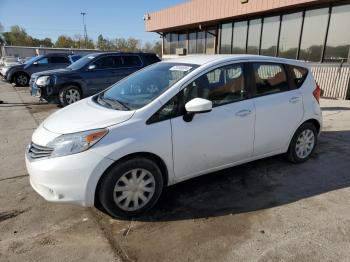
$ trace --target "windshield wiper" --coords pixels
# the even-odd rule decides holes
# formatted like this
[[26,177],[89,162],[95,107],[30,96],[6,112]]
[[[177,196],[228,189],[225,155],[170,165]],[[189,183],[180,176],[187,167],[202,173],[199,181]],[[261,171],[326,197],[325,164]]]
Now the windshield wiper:
[[110,106],[111,108],[116,109],[121,108],[121,107],[125,110],[130,110],[130,108],[123,103],[115,99],[109,98],[104,97],[103,94],[100,94],[98,97],[98,99],[102,101],[106,104]]

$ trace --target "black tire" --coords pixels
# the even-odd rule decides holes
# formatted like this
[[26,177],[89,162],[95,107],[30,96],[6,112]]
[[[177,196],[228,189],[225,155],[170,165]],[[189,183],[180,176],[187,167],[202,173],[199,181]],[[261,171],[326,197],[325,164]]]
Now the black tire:
[[14,76],[14,82],[16,86],[25,87],[23,86],[28,86],[29,84],[29,79],[28,75],[27,75],[23,73],[19,73]]
[[[99,183],[97,195],[102,206],[113,218],[128,218],[137,217],[151,208],[152,208],[159,198],[163,188],[163,180],[160,168],[152,160],[142,157],[138,157],[126,160],[111,167],[104,175]],[[134,169],[145,170],[154,177],[154,190],[153,195],[150,195],[148,201],[145,201],[143,205],[138,209],[134,210],[125,210],[120,207],[121,203],[117,204],[115,198],[122,196],[118,196],[118,192],[114,192],[116,186],[123,182],[119,179],[126,176]],[[131,207],[131,208],[135,208],[134,199]],[[137,202],[139,203],[140,199],[138,197]],[[138,178],[142,177],[140,174]],[[130,177],[129,183],[132,179]],[[124,202],[124,204],[130,206]],[[129,190],[126,194],[131,191]]]
[[[291,141],[288,152],[288,160],[289,160],[294,163],[302,163],[308,160],[314,151],[315,148],[317,143],[317,129],[312,123],[308,122],[303,124],[296,130],[296,131]],[[313,134],[314,138],[314,141],[313,146],[310,152],[304,157],[302,157],[298,156],[297,149],[297,142],[300,135],[306,130],[310,130]]]
[[[79,87],[78,87],[74,85],[70,85],[65,87],[64,87],[59,91],[59,95],[58,96],[60,105],[65,106],[69,105],[82,99],[82,94]],[[73,95],[74,97],[71,96]]]

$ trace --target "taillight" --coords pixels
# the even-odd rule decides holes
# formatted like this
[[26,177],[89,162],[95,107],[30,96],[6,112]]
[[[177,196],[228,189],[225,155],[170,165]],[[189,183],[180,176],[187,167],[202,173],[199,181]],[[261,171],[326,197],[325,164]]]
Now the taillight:
[[313,95],[317,101],[319,104],[319,102],[321,95],[321,89],[318,83],[316,83],[316,87],[314,91],[313,90]]

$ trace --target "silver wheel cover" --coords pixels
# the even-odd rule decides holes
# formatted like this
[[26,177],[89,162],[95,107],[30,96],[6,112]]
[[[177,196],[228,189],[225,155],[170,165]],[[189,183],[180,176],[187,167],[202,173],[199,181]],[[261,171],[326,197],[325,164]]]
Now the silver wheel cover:
[[125,211],[134,211],[138,210],[146,205],[150,200],[154,194],[156,186],[154,176],[148,171],[144,169],[132,169],[121,176],[118,180],[114,188],[113,195],[116,205],[120,208]]
[[297,139],[295,148],[296,154],[299,158],[303,159],[309,156],[311,153],[315,145],[315,136],[311,129],[306,129],[302,132],[301,132]]
[[68,104],[71,104],[80,100],[80,94],[78,90],[74,89],[68,89],[66,92],[66,93],[65,97]]

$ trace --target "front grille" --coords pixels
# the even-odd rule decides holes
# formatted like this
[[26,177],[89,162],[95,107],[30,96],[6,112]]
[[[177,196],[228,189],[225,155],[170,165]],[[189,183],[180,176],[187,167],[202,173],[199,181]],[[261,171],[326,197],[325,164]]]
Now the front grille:
[[36,145],[38,144],[31,143],[29,147],[28,153],[29,155],[32,159],[36,159],[48,157],[50,156],[53,150],[52,148],[42,146]]

